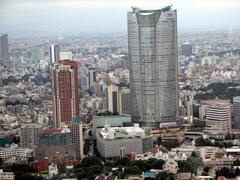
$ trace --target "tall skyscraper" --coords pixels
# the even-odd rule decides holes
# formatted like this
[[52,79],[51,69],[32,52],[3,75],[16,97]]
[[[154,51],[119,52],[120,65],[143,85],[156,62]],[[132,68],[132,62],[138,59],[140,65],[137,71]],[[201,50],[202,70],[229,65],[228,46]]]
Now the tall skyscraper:
[[20,138],[20,146],[24,148],[34,148],[38,146],[39,144],[39,135],[42,127],[40,125],[34,124],[26,124],[21,127]]
[[188,43],[184,43],[186,44],[182,44],[181,47],[181,54],[185,56],[191,56],[193,52],[193,45]]
[[53,64],[59,61],[60,59],[60,47],[57,45],[51,45],[50,48],[50,64]]
[[121,88],[120,92],[119,93],[120,110],[119,114],[130,114],[129,99],[130,89],[126,88]]
[[57,129],[61,127],[61,122],[71,121],[72,118],[79,117],[79,106],[78,85],[78,74],[77,63],[74,61],[66,60],[62,60],[64,61],[59,61],[53,65],[52,72],[52,89],[53,111],[53,127]]
[[2,62],[7,62],[9,59],[9,53],[8,40],[8,36],[7,34],[3,34],[0,38],[0,57],[2,60]]
[[73,118],[71,122],[70,129],[71,129],[72,139],[73,147],[75,150],[76,154],[76,158],[79,160],[81,160],[83,157],[83,135],[82,124],[79,118]]
[[233,97],[233,129],[240,129],[240,96],[236,96],[238,97]]
[[151,127],[176,126],[176,118],[178,115],[178,82],[177,78],[178,74],[178,63],[177,56],[178,58],[177,35],[177,14],[176,10],[171,10],[170,6],[157,10],[142,10],[134,7],[131,12],[128,12],[128,37],[129,59],[130,81],[130,99],[132,118],[134,122],[139,122],[141,126]]
[[115,113],[113,114],[119,113],[120,104],[119,99],[119,94],[120,88],[117,86],[110,85],[112,86],[108,86],[107,92],[108,106],[108,110],[113,113]]
[[90,91],[93,91],[93,87],[95,81],[96,83],[96,72],[95,68],[89,68],[88,71],[88,86]]
[[39,46],[33,46],[30,51],[31,51],[30,54],[30,59],[29,59],[31,64],[38,64],[43,58],[44,60],[44,52],[43,47]]

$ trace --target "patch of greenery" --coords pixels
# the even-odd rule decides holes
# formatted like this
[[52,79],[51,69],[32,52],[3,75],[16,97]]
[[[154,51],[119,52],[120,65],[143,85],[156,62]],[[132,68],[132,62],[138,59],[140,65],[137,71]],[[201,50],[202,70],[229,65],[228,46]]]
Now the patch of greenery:
[[235,96],[240,96],[240,91],[239,84],[233,83],[212,83],[206,87],[200,88],[201,92],[200,92],[194,96],[195,101],[196,100],[209,99],[217,99],[215,98],[224,99],[231,99]]
[[163,141],[160,136],[159,138],[158,136],[157,140],[157,144],[163,146],[169,150],[171,150],[173,148],[179,147],[180,145],[180,141],[179,143],[178,139],[171,139]]
[[78,177],[78,179],[82,179],[86,178],[90,179],[95,177],[101,174],[105,174],[113,171],[113,175],[123,178],[124,178],[130,175],[141,175],[142,173],[143,172],[148,171],[151,169],[162,169],[165,162],[162,160],[154,159],[152,158],[148,160],[140,160],[130,161],[130,159],[126,157],[121,159],[115,160],[107,160],[104,165],[95,157],[85,157],[80,164],[76,165],[73,170],[74,175]]
[[162,171],[164,172],[161,172],[157,175],[156,180],[174,180],[175,178],[173,174],[171,173],[167,173],[166,171]]
[[213,144],[209,139],[205,139],[202,137],[198,138],[195,140],[195,145],[199,147],[200,146],[212,146],[221,148],[223,147],[228,148],[233,146],[234,145],[230,142],[219,141],[215,141]]

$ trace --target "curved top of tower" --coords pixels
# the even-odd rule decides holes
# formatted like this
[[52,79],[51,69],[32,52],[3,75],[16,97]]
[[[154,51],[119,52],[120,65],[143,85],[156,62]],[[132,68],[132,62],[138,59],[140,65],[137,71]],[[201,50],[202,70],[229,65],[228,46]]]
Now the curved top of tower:
[[150,13],[154,13],[165,12],[171,10],[172,5],[168,5],[170,6],[167,6],[163,8],[155,10],[143,10],[137,7],[131,7],[132,9],[131,13],[132,12],[133,13],[137,13],[141,14],[148,13],[146,14]]

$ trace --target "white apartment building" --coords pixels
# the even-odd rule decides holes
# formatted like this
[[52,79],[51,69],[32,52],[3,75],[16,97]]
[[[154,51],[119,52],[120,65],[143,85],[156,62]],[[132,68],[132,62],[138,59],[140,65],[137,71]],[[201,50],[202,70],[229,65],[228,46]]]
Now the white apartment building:
[[0,179],[3,180],[14,180],[15,178],[15,176],[13,172],[3,172],[3,169],[0,169]]
[[18,145],[17,144],[13,144],[9,147],[4,148],[0,148],[0,159],[1,157],[4,161],[5,160],[13,158],[20,159],[24,159],[24,160],[32,156],[33,154],[33,149],[26,148],[22,148],[18,147]]

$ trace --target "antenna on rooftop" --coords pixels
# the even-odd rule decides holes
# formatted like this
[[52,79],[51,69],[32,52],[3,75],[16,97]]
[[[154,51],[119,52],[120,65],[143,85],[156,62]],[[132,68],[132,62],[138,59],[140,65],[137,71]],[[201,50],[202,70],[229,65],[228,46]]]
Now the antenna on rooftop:
[[230,24],[229,27],[229,34],[230,34],[234,33],[232,31],[232,24]]

